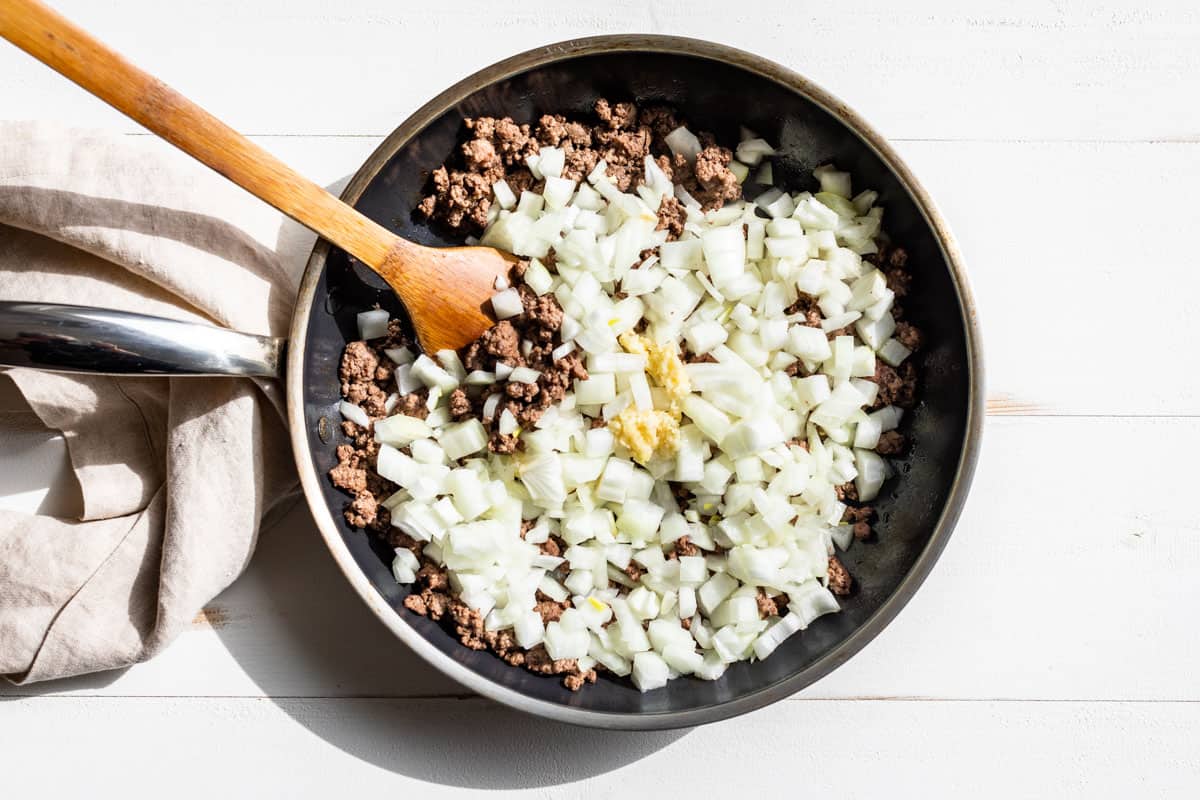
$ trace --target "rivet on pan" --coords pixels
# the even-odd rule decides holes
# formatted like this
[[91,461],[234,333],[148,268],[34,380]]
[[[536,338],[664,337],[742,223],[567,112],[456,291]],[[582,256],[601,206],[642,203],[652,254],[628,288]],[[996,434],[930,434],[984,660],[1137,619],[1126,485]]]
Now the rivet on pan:
[[317,431],[320,439],[324,444],[328,444],[329,440],[329,425],[327,417],[321,416],[318,421]]

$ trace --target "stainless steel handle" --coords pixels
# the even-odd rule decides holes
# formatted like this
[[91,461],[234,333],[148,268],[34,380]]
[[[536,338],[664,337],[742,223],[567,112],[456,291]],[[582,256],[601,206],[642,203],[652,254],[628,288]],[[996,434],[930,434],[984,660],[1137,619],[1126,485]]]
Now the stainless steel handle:
[[281,377],[286,340],[236,332],[210,325],[177,321],[143,314],[71,305],[0,301],[0,365],[34,368],[51,371],[122,375],[196,376],[219,375]]

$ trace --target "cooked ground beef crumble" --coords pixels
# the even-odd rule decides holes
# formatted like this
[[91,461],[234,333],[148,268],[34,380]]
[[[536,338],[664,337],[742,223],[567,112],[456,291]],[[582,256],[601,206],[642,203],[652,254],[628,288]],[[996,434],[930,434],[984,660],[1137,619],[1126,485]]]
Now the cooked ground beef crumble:
[[[472,137],[460,147],[458,163],[444,165],[433,172],[429,192],[419,204],[417,212],[459,235],[478,235],[485,227],[492,200],[492,184],[504,179],[518,196],[523,189],[540,190],[541,183],[526,166],[525,159],[544,145],[563,149],[566,159],[562,177],[582,182],[601,159],[607,164],[607,174],[621,191],[629,191],[643,181],[645,156],[652,155],[667,176],[685,188],[707,210],[743,196],[741,186],[729,168],[733,152],[716,144],[711,134],[699,134],[703,147],[693,166],[681,155],[671,155],[662,139],[683,122],[669,109],[661,107],[640,108],[629,102],[612,103],[601,98],[595,105],[595,122],[570,121],[561,115],[543,115],[535,125],[514,123],[513,119],[485,117],[467,119],[465,124]],[[683,208],[671,198],[660,210],[660,227],[677,236],[682,232]]]
[[[562,148],[567,156],[562,176],[582,181],[603,158],[610,178],[624,192],[642,182],[644,157],[651,154],[664,172],[709,210],[741,197],[741,186],[729,168],[732,152],[716,144],[711,134],[698,134],[703,147],[694,164],[668,153],[663,138],[682,123],[670,109],[599,100],[593,121],[570,120],[561,115],[543,115],[534,126],[486,116],[465,121],[471,138],[462,145],[457,158],[436,170],[417,212],[461,236],[480,234],[486,224],[495,182],[504,179],[516,193],[541,186],[524,161],[542,145]],[[393,546],[410,549],[422,564],[404,608],[441,623],[471,649],[490,650],[507,663],[546,675],[562,675],[565,687],[574,691],[596,680],[596,669],[582,670],[574,659],[552,661],[541,644],[527,651],[517,646],[512,630],[486,631],[482,616],[452,594],[445,570],[421,554],[421,545],[390,524],[390,512],[380,502],[399,488],[374,472],[379,446],[369,431],[347,420],[341,424],[346,441],[337,447],[338,464],[329,472],[332,483],[353,497],[343,512],[349,525],[374,531]],[[519,282],[527,262],[520,263],[512,276],[525,308],[522,314],[494,325],[460,353],[466,370],[494,371],[497,363],[531,367],[541,374],[536,384],[499,381],[485,392],[478,387],[458,388],[448,398],[452,419],[479,418],[489,433],[488,450],[505,455],[521,448],[519,437],[501,434],[496,426],[503,410],[511,411],[523,428],[532,425],[579,380],[589,377],[582,361],[575,352],[554,360],[564,313],[553,296],[539,296]],[[385,404],[394,387],[394,365],[384,350],[406,346],[416,349],[415,337],[394,319],[385,338],[346,344],[339,372],[342,396],[363,408],[372,422],[386,417]],[[921,331],[903,318],[902,302],[912,282],[903,248],[886,248],[864,259],[879,267],[895,295],[896,339],[913,351],[922,345]],[[891,404],[910,410],[916,403],[917,371],[910,359],[897,369],[879,362],[873,379],[880,387],[873,409]],[[838,488],[838,496],[847,506],[843,521],[853,526],[855,540],[871,538],[875,508],[859,503],[852,483]],[[668,196],[659,208],[659,227],[673,240],[682,233],[686,215],[683,205]],[[837,556],[829,557],[828,586],[837,595],[850,594],[854,581]],[[428,391],[423,389],[400,397],[391,412],[426,418]],[[895,430],[882,435],[876,450],[884,456],[900,456],[910,447],[905,435]],[[756,600],[762,618],[787,614],[787,595],[771,597],[761,590]],[[822,318],[814,297],[803,295],[787,312],[806,314],[808,326],[819,327]],[[545,622],[556,621],[571,602],[556,602],[538,592],[536,609]],[[667,558],[698,555],[703,552],[684,536],[668,548]],[[483,417],[484,398],[498,389],[504,398],[491,417]],[[554,536],[539,546],[546,555],[560,556],[566,544]],[[683,485],[671,485],[682,508],[692,496]],[[683,347],[684,362],[711,362],[711,355],[693,356]],[[786,369],[789,375],[805,374],[797,362]],[[641,568],[632,563],[626,572],[635,581]],[[554,270],[553,251],[542,263]],[[848,331],[830,331],[830,338]],[[522,353],[524,340],[533,344]]]

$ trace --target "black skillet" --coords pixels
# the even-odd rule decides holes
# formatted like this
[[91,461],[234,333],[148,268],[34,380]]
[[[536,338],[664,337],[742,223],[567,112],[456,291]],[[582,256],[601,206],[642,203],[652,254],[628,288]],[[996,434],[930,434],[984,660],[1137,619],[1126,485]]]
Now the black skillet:
[[[402,237],[424,244],[456,245],[412,215],[431,170],[445,162],[462,138],[464,117],[493,114],[531,123],[544,113],[588,113],[597,97],[666,103],[677,108],[695,129],[713,131],[722,142],[735,142],[743,124],[778,146],[774,179],[791,190],[810,189],[812,168],[830,161],[853,174],[856,186],[878,189],[889,235],[908,250],[914,285],[905,309],[925,334],[920,402],[904,424],[915,445],[879,501],[878,542],[854,544],[842,557],[857,584],[840,613],[821,618],[762,662],[735,664],[715,683],[686,678],[642,694],[626,680],[604,679],[573,694],[553,679],[508,666],[487,652],[469,651],[437,624],[402,609],[407,588],[396,584],[389,568],[391,550],[377,539],[346,525],[341,512],[347,499],[326,479],[340,441],[338,364],[344,344],[356,337],[355,314],[378,303],[398,314],[403,310],[381,281],[322,240],[315,246],[301,284],[283,371],[278,368],[282,342],[225,333],[232,357],[181,345],[192,326],[160,321],[151,335],[144,317],[72,307],[4,304],[0,307],[0,363],[53,369],[180,374],[268,374],[284,379],[297,470],[317,525],[343,573],[382,622],[433,666],[473,690],[530,713],[587,726],[634,729],[683,727],[728,718],[793,694],[846,661],[890,622],[922,583],[943,548],[962,509],[976,461],[983,417],[983,375],[975,313],[959,253],[945,224],[922,188],[886,142],[844,104],[796,74],[761,58],[720,45],[675,37],[630,35],[561,42],[516,56],[461,81],[425,105],[389,136],[356,174],[341,198]],[[99,350],[123,353],[124,363],[96,359]]]

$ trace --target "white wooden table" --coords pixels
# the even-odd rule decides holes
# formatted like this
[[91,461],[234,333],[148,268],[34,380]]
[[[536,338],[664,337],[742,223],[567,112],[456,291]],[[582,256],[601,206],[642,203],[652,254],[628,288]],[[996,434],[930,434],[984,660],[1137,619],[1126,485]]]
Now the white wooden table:
[[[1190,0],[832,2],[515,2],[398,3],[393,0],[57,1],[68,15],[322,183],[339,186],[391,128],[441,88],[484,65],[537,44],[599,32],[669,32],[721,40],[790,65],[850,102],[892,139],[940,204],[964,249],[985,328],[990,397],[985,452],[966,513],[932,577],[894,624],[844,668],[791,699],[733,721],[685,732],[608,734],[548,724],[465,695],[394,641],[343,583],[302,507],[266,534],[246,575],[207,608],[167,654],[124,672],[31,687],[0,687],[0,792],[6,797],[108,795],[118,785],[126,795],[294,797],[384,789],[396,796],[463,797],[504,789],[534,797],[584,798],[764,790],[764,796],[899,797],[967,791],[978,797],[1195,797],[1200,787],[1200,517],[1195,507],[1200,394],[1196,363],[1200,157],[1200,12]],[[8,46],[0,46],[0,118],[52,118],[139,132],[115,113]],[[0,493],[7,508],[65,508],[63,447],[26,417],[30,428],[0,449]],[[312,238],[289,225],[279,243],[290,259],[303,259]],[[0,407],[22,418],[7,388]]]

